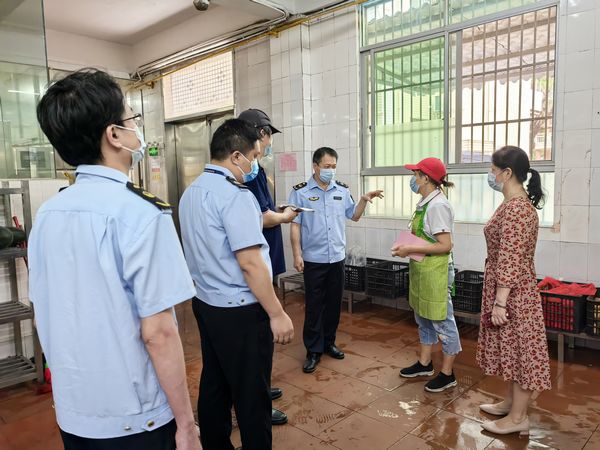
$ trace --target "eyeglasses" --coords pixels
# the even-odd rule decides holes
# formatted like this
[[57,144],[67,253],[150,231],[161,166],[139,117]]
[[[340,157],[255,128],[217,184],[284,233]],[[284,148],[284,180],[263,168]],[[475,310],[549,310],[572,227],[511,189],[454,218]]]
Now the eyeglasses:
[[122,123],[129,120],[133,120],[135,124],[138,128],[143,128],[144,124],[143,118],[141,114],[138,113],[133,116],[126,118],[122,120]]

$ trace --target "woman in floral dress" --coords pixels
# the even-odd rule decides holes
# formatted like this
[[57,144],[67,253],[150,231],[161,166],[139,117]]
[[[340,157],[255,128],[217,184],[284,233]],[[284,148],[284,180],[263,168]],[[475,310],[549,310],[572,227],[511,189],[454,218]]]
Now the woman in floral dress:
[[[504,199],[484,229],[488,250],[485,268],[481,324],[478,342],[477,357],[478,364],[486,374],[502,377],[508,384],[506,398],[500,403],[481,405],[481,410],[493,415],[506,417],[482,424],[485,430],[498,434],[520,433],[525,435],[529,433],[528,404],[533,391],[547,390],[551,388],[549,361],[546,334],[540,296],[537,289],[534,259],[538,230],[538,219],[536,208],[541,208],[544,199],[539,172],[531,169],[527,154],[522,149],[508,146],[496,151],[492,157],[492,168],[488,175],[488,183],[492,189],[502,192]],[[530,179],[526,190],[523,185],[530,174]]]

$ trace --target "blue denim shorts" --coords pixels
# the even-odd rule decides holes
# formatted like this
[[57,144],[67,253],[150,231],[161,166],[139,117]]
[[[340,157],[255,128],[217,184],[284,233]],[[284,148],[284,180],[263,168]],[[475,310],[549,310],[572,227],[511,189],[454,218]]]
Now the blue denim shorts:
[[454,316],[451,295],[452,286],[454,281],[454,267],[452,263],[448,266],[448,299],[447,316],[445,320],[437,321],[426,319],[421,317],[415,312],[415,318],[419,331],[420,343],[424,345],[433,345],[441,341],[442,345],[442,349],[445,354],[452,356],[458,354],[462,349],[458,330]]

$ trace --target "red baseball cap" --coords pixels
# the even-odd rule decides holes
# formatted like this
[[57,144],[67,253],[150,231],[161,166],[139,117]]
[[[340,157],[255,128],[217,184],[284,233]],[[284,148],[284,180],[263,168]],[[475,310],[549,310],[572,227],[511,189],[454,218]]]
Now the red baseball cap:
[[418,170],[422,172],[427,175],[439,184],[447,173],[446,168],[443,162],[437,158],[432,157],[421,160],[417,165],[411,164],[405,165],[404,167],[409,170],[413,171]]

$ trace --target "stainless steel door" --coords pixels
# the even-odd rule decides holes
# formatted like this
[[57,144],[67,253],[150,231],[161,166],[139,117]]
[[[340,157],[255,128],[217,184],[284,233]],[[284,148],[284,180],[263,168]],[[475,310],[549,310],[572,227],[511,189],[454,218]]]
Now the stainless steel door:
[[165,150],[167,170],[168,190],[168,200],[173,207],[173,218],[179,231],[178,208],[179,199],[185,190],[203,171],[205,166],[210,160],[210,142],[215,131],[225,121],[233,117],[232,112],[210,116],[189,121],[169,124],[165,124]]

